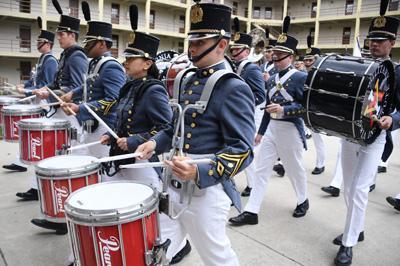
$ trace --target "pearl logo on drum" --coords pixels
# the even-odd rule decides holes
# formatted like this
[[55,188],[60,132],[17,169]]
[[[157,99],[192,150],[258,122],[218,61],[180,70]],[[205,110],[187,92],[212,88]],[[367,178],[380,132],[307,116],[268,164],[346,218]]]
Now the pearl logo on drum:
[[118,238],[114,236],[111,236],[107,239],[103,239],[101,236],[101,231],[97,231],[97,236],[99,240],[98,244],[99,244],[100,255],[101,257],[102,265],[112,265],[111,256],[110,252],[115,252],[119,250],[120,248],[120,244]]
[[58,188],[56,184],[54,184],[54,193],[56,204],[55,203],[56,212],[58,213],[62,212],[63,213],[65,212],[64,207],[64,202],[69,195],[69,191],[65,186],[59,187]]
[[39,155],[38,148],[42,146],[42,143],[40,138],[34,138],[32,135],[31,137],[31,144],[30,142],[31,150],[31,154],[32,158],[36,159],[41,160],[41,157]]

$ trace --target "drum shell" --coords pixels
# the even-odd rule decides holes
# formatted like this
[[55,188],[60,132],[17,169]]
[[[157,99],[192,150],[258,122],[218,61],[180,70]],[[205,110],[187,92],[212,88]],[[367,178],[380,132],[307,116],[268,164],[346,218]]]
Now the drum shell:
[[364,141],[361,138],[361,129],[357,123],[361,120],[362,107],[365,99],[366,90],[370,81],[371,75],[380,64],[370,59],[357,58],[348,56],[338,56],[339,60],[336,59],[338,55],[332,55],[318,59],[314,65],[307,78],[303,100],[303,105],[307,111],[304,117],[306,125],[317,132],[323,132],[332,135],[345,138],[364,145]]
[[[4,106],[6,106],[16,104],[18,103],[18,98],[11,97],[7,96],[0,96],[0,113]],[[0,124],[2,124],[2,117],[0,114]]]
[[[17,122],[23,119],[34,118],[38,118],[44,115],[44,110],[38,106],[27,105],[23,105],[17,104],[19,105],[13,105],[4,107],[1,111],[1,113],[3,124],[3,137],[6,142],[16,142],[19,140]],[[23,110],[16,109],[19,107],[23,108]]]
[[36,163],[43,159],[56,156],[58,151],[62,150],[64,145],[69,147],[71,139],[71,126],[70,122],[66,120],[48,119],[42,119],[26,119],[18,121],[19,134],[20,160],[26,164]]
[[[152,250],[159,236],[158,195],[154,189],[152,196],[127,208],[111,210],[85,210],[77,208],[69,204],[68,199],[65,205],[66,214],[68,226],[75,257],[81,265],[108,265],[107,263],[114,265],[147,265],[145,254]],[[69,197],[77,196],[86,188],[84,188]],[[91,186],[91,188],[100,185],[105,185],[106,183]]]

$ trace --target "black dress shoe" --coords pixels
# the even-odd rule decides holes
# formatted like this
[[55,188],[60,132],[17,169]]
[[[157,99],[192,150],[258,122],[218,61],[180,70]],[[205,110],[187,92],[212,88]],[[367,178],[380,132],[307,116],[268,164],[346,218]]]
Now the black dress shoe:
[[254,213],[248,212],[243,212],[237,216],[229,219],[230,224],[234,226],[250,225],[254,225],[258,224],[258,215]]
[[327,186],[329,187],[322,187],[321,190],[329,194],[334,197],[338,197],[340,193],[340,189],[332,186]]
[[273,166],[273,171],[274,171],[279,175],[277,176],[283,177],[285,173],[285,170],[283,165],[279,163]]
[[21,198],[26,201],[38,200],[38,191],[39,190],[32,188],[25,192],[17,192],[16,195],[17,197]]
[[309,202],[307,198],[304,202],[299,205],[297,205],[293,213],[293,217],[298,218],[305,216],[307,211],[309,208]]
[[170,265],[179,263],[183,258],[191,252],[191,246],[189,241],[187,240],[185,245],[171,260]]
[[376,172],[381,173],[386,173],[387,172],[387,168],[384,166],[378,166],[378,171]]
[[352,247],[349,247],[341,246],[338,252],[334,261],[336,266],[347,266],[352,264]]
[[33,219],[32,218],[31,223],[39,227],[52,230],[55,230],[57,235],[63,235],[68,233],[67,227],[66,223],[57,223],[51,222],[47,220],[43,219]]
[[[340,235],[336,237],[333,241],[334,244],[337,245],[342,245],[342,242],[343,234],[340,234]],[[362,232],[364,231],[360,232],[358,239],[358,242],[360,242],[364,241],[364,232]]]
[[376,187],[376,185],[374,184],[370,186],[369,191],[370,192],[372,192]]
[[27,170],[27,168],[25,167],[14,164],[9,164],[11,165],[3,165],[3,168],[8,170],[22,172],[26,172]]
[[249,197],[251,192],[252,188],[248,187],[250,186],[245,186],[247,187],[242,191],[241,196],[244,197]]
[[400,211],[400,199],[399,199],[392,197],[391,198],[390,196],[386,198],[386,201],[391,205],[397,210]]
[[320,168],[319,167],[315,167],[312,172],[313,175],[318,175],[324,172],[325,168],[324,166]]

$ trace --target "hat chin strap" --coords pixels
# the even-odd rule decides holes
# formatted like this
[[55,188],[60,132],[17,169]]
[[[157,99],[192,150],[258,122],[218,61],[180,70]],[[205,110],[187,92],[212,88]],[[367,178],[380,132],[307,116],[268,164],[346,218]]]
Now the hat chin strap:
[[276,59],[272,59],[273,62],[279,62],[289,57],[290,56],[291,56],[290,52],[288,55],[283,57],[284,58],[278,59],[274,60]]
[[236,57],[243,53],[247,48],[245,47],[243,47],[238,53],[234,55],[232,54],[233,57]]
[[47,42],[42,42],[42,44],[36,49],[39,50],[46,44],[46,43]]
[[225,36],[220,36],[217,41],[217,42],[207,49],[202,53],[198,56],[192,56],[190,52],[188,50],[188,54],[189,60],[195,63],[199,61],[205,56],[210,53],[210,52],[216,48],[219,43],[223,38]]

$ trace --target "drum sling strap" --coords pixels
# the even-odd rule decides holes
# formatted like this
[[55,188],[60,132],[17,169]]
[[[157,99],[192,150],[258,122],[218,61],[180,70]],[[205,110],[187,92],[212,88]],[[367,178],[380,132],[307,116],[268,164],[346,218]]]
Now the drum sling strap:
[[94,81],[98,76],[98,74],[100,70],[103,65],[104,64],[109,61],[113,61],[117,62],[120,67],[122,68],[121,64],[113,57],[111,56],[104,56],[104,57],[100,59],[97,63],[95,68],[94,69],[92,73],[88,73],[90,74],[87,76],[88,81],[90,79]]
[[286,101],[291,102],[294,100],[292,96],[287,92],[283,85],[292,75],[298,71],[299,70],[294,69],[290,69],[282,78],[279,78],[279,74],[278,72],[275,76],[275,86],[269,91],[268,96],[270,100],[274,94],[278,91],[283,97]]
[[264,72],[268,72],[273,69],[274,65],[273,63],[272,63],[268,65],[268,63],[266,63],[264,67]]
[[251,63],[249,60],[243,60],[239,65],[237,71],[236,69],[236,74],[241,75],[243,70],[247,65]]

